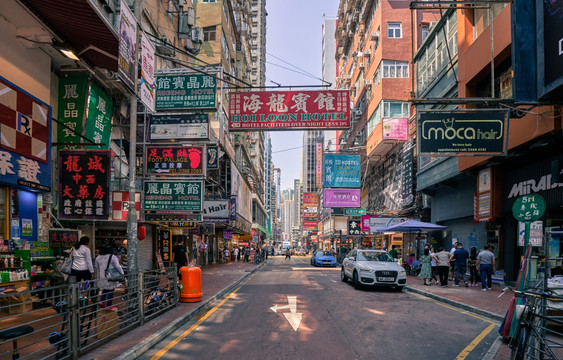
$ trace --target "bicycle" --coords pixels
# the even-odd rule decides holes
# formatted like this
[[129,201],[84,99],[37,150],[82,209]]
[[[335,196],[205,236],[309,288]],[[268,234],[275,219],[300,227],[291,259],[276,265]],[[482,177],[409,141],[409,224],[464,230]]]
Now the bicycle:
[[517,297],[521,298],[525,297],[525,306],[520,316],[515,334],[510,340],[508,345],[511,349],[511,360],[536,359],[544,359],[557,360],[559,359],[552,349],[555,348],[563,348],[561,341],[563,334],[548,328],[547,323],[548,321],[563,325],[563,322],[556,317],[545,315],[547,311],[547,300],[551,301],[562,302],[563,298],[554,295],[548,291],[540,292],[522,291],[516,290],[506,287],[503,292],[509,290],[515,293]]

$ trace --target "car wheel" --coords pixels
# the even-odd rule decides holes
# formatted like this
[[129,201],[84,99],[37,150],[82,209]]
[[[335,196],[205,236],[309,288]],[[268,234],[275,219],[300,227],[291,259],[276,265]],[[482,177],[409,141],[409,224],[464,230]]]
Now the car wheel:
[[397,292],[402,292],[404,288],[404,286],[396,286],[395,289]]
[[358,273],[355,271],[353,274],[353,283],[354,287],[356,290],[360,289],[361,285],[358,278]]
[[346,275],[343,266],[341,269],[341,281],[343,282],[347,282],[348,279]]

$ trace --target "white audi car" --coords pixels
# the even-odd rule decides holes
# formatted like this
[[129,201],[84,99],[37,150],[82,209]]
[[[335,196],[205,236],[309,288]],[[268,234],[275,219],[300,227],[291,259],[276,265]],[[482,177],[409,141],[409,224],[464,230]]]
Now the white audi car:
[[353,250],[344,258],[341,270],[341,280],[346,283],[348,279],[352,279],[355,289],[359,289],[362,285],[381,286],[393,287],[401,292],[406,284],[406,273],[405,269],[392,259],[392,258],[386,251],[380,250],[358,250]]

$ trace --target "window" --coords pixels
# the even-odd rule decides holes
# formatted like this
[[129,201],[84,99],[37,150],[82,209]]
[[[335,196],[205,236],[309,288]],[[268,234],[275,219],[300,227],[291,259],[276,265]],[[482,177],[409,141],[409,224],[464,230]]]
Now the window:
[[424,41],[428,35],[429,31],[429,25],[427,24],[423,24],[421,27],[422,40],[424,43]]
[[204,27],[203,30],[204,39],[203,40],[204,42],[209,41],[215,41],[216,39],[216,26],[212,26],[208,27]]
[[401,23],[388,23],[388,38],[402,38],[402,30]]
[[388,60],[383,60],[382,63],[383,73],[382,78],[409,78],[409,67],[407,62],[394,61]]

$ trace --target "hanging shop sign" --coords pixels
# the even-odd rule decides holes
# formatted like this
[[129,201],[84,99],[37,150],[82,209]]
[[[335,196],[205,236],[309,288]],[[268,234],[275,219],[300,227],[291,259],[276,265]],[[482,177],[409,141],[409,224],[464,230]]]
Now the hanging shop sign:
[[362,221],[353,219],[354,220],[348,220],[348,235],[364,235],[364,233],[362,230],[361,222]]
[[[85,111],[85,106],[88,93],[88,76],[73,77],[67,76],[59,79],[58,120],[62,125],[57,126],[57,142],[67,144],[75,144],[84,142],[80,135],[82,134]],[[76,145],[60,145],[59,148],[76,148]]]
[[383,128],[383,140],[407,140],[408,136],[408,118],[383,118],[382,122]]
[[51,179],[51,166],[50,162],[51,142],[51,122],[52,110],[50,106],[1,77],[0,78],[0,178],[0,182],[11,185],[28,187],[41,190],[50,191]]
[[158,252],[162,258],[163,261],[171,261],[171,230],[165,229],[159,229],[157,232],[157,246]]
[[317,228],[318,220],[318,198],[317,194],[313,193],[303,193],[303,206],[302,204],[303,212],[303,230],[312,230]]
[[222,218],[229,219],[229,200],[205,200],[203,207],[203,214],[204,218]]
[[120,25],[119,34],[120,32],[119,47],[118,76],[131,90],[135,90],[134,84],[137,77],[135,71],[136,38],[137,22],[127,3],[127,1],[121,0],[120,8],[121,12],[120,17]]
[[110,193],[109,188],[111,168],[111,151],[101,150],[89,150],[85,151],[71,150],[61,150],[59,154],[59,217],[66,219],[102,219],[107,220],[110,215],[109,211]]
[[151,175],[163,175],[168,176],[172,175],[183,176],[202,175],[205,173],[204,166],[204,148],[201,146],[146,146],[146,174]]
[[324,207],[349,207],[356,208],[360,207],[361,200],[360,197],[360,189],[324,189]]
[[[126,221],[127,219],[129,207],[129,192],[119,191],[113,191],[112,194],[112,220],[117,221]],[[141,218],[141,193],[136,191],[135,196],[135,206],[138,222]]]
[[110,149],[111,123],[114,106],[112,98],[99,87],[96,84],[92,83],[90,87],[90,92],[88,101],[87,118],[85,129],[85,137],[95,143],[104,145],[95,146],[95,148],[104,149]]
[[540,195],[536,194],[521,195],[514,203],[512,207],[512,211],[513,215],[518,221],[525,222],[531,222],[539,220],[543,215],[546,209],[546,204],[544,199]]
[[358,216],[365,215],[366,213],[366,209],[360,208],[344,208],[344,215],[347,216]]
[[236,212],[246,220],[252,220],[252,204],[251,206],[252,198],[251,193],[249,187],[244,179],[241,175],[235,163],[231,161],[231,194],[235,196],[236,202]]
[[316,156],[315,161],[316,171],[315,176],[316,174],[316,179],[315,183],[318,188],[322,187],[323,176],[322,178],[323,172],[323,143],[321,142],[317,142],[316,145]]
[[474,110],[420,111],[418,123],[419,137],[419,154],[437,156],[459,156],[482,155],[493,156],[506,155],[508,134],[508,120],[509,110],[503,109],[482,111]]
[[324,154],[323,162],[324,174],[324,187],[345,187],[352,188],[361,186],[361,169],[360,164],[361,160],[360,155]]
[[81,236],[81,231],[74,229],[49,229],[49,247],[52,249],[69,249],[77,243]]
[[154,115],[150,117],[150,136],[151,140],[173,140],[177,141],[184,140],[196,140],[209,139],[209,114],[164,114]]
[[376,228],[377,229],[390,226],[408,220],[408,218],[396,218],[384,217],[366,216],[362,216],[362,231],[366,232],[375,233],[377,232]]
[[178,73],[176,74],[157,74],[156,110],[173,110],[184,109],[188,110],[199,109],[216,109],[216,80],[213,76],[193,73]]
[[263,130],[267,131],[278,130],[345,129],[350,128],[350,102],[348,90],[321,90],[317,91],[278,91],[256,92],[230,92],[229,97],[229,130],[234,131]]
[[154,73],[155,67],[155,47],[149,39],[147,35],[143,32],[141,35],[141,81],[139,87],[139,97],[147,109],[151,112],[155,112],[155,91],[156,86]]
[[[143,205],[143,210],[153,211],[157,211],[163,214],[169,214],[176,211],[180,211],[189,212],[194,211],[198,212],[202,211],[203,201],[203,181],[199,180],[181,180],[177,181],[145,181],[145,193]],[[168,221],[181,221],[181,220],[171,220]],[[193,221],[186,219],[181,219],[188,221]]]
[[145,221],[166,222],[202,222],[202,216],[200,213],[184,212],[179,211],[173,212],[151,211],[144,211],[145,215]]
[[207,164],[206,169],[209,170],[215,170],[219,169],[219,162],[218,164],[219,156],[219,149],[217,145],[206,145],[207,160]]

